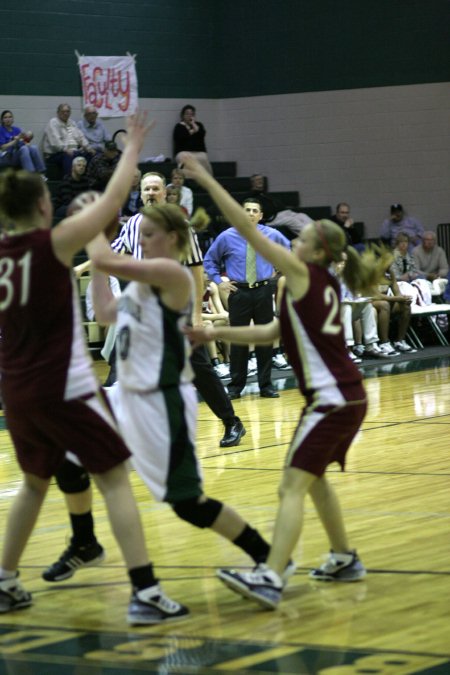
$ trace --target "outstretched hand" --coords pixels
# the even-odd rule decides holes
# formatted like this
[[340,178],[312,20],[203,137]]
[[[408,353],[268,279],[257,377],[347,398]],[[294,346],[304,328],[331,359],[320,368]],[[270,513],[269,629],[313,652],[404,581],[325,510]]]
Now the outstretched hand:
[[178,161],[180,170],[182,171],[186,178],[192,179],[203,186],[212,178],[210,173],[200,164],[195,156],[188,152],[183,152],[178,155]]
[[210,341],[215,339],[214,336],[214,328],[211,326],[201,327],[203,326],[184,326],[182,330],[187,336],[193,348],[195,348]]
[[135,144],[140,152],[142,148],[147,135],[155,125],[155,120],[148,120],[148,113],[145,111],[141,111],[137,110],[136,113],[128,117],[127,122],[127,133],[124,140],[125,145]]

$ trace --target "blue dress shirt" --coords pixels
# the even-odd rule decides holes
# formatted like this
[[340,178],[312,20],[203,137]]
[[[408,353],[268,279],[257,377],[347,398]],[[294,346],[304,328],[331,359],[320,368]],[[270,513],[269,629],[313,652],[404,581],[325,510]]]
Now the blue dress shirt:
[[[221,274],[222,270],[231,281],[246,283],[246,253],[247,241],[235,228],[231,227],[219,235],[209,248],[204,257],[204,268],[210,280],[218,284],[222,283]],[[262,256],[256,253],[257,282],[270,279],[274,271],[273,265],[265,260]],[[278,231],[262,224],[258,224],[257,229],[269,239],[290,249],[291,242]]]

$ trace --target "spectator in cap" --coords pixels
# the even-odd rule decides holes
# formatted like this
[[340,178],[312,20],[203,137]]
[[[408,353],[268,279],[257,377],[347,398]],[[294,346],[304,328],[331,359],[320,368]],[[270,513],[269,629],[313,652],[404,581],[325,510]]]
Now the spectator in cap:
[[77,124],[78,127],[82,132],[88,141],[91,148],[92,148],[98,153],[102,152],[105,146],[105,142],[111,140],[111,136],[106,129],[103,123],[98,118],[98,113],[95,106],[85,106],[83,118]]
[[409,237],[409,252],[411,253],[413,248],[421,243],[424,232],[424,228],[420,221],[416,218],[406,214],[401,204],[396,203],[391,205],[390,210],[390,218],[386,219],[382,224],[380,233],[380,237],[385,244],[393,248],[397,237],[400,233],[406,233]]
[[114,141],[106,141],[104,150],[99,154],[98,154],[89,162],[87,174],[93,185],[93,190],[103,191],[112,175],[120,159],[121,153]]

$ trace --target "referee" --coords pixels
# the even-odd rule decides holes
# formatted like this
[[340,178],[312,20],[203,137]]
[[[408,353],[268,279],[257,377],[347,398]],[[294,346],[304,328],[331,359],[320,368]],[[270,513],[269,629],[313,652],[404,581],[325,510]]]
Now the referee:
[[[205,346],[201,346],[194,349],[191,356],[191,363],[194,373],[194,384],[202,397],[215,415],[223,421],[225,429],[223,437],[220,442],[220,447],[231,447],[239,444],[242,437],[246,431],[241,421],[236,415],[232,404],[224,388],[211,363]],[[202,325],[201,313],[203,292],[203,258],[196,234],[191,228],[190,232],[191,240],[191,250],[189,256],[184,262],[190,268],[194,278],[196,295],[192,320],[194,325]],[[143,258],[140,243],[139,245],[141,214],[137,214],[129,219],[123,226],[118,236],[111,245],[114,251],[127,253],[138,259]],[[165,178],[161,173],[151,172],[144,175],[141,181],[141,198],[144,205],[166,203],[166,183]]]

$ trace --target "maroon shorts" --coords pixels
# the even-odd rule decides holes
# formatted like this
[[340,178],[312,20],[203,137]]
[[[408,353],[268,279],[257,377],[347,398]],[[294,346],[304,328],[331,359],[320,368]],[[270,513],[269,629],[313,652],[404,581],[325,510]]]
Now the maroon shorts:
[[346,454],[364,418],[368,403],[364,400],[349,402],[345,406],[333,407],[306,407],[303,412],[289,449],[286,461],[286,466],[301,469],[320,477],[323,475],[328,465],[336,460],[344,471]]
[[8,428],[14,444],[18,461],[23,471],[45,479],[50,478],[56,471],[63,460],[67,451],[74,453],[84,468],[91,473],[103,473],[123,462],[130,456],[130,452],[118,432],[116,422],[102,390],[86,399],[76,399],[68,401],[53,401],[19,409],[6,408],[5,414]]

